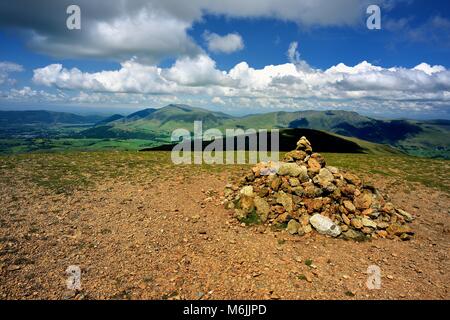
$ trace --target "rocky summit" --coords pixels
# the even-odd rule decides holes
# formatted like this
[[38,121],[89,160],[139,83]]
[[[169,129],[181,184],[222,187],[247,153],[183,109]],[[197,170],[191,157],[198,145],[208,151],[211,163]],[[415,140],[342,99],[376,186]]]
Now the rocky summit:
[[225,205],[227,209],[234,210],[235,217],[241,222],[248,224],[258,223],[275,227],[276,229],[285,228],[288,233],[301,236],[314,231],[332,237],[361,241],[378,238],[398,238],[402,240],[409,240],[414,233],[408,224],[414,219],[408,212],[396,207],[391,203],[375,188],[353,173],[342,171],[335,167],[327,166],[324,157],[318,153],[313,153],[311,144],[306,137],[301,137],[297,144],[296,149],[285,154],[283,160],[278,163],[271,162],[258,164],[236,184],[228,184],[225,189]]

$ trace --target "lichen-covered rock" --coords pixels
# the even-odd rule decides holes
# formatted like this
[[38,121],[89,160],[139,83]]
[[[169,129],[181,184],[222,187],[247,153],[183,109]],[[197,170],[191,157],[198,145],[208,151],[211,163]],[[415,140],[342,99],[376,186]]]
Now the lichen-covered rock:
[[249,211],[251,211],[254,207],[254,197],[246,196],[247,195],[242,195],[240,199],[240,208],[248,212]]
[[326,166],[326,162],[324,157],[321,154],[317,153],[313,153],[310,158],[314,159],[319,163],[321,167],[325,167]]
[[300,224],[304,227],[308,225],[309,223],[310,216],[306,213],[305,213],[301,215],[299,219]]
[[333,174],[338,174],[339,172],[338,168],[337,168],[333,166],[326,166],[327,169]]
[[315,183],[319,185],[323,188],[327,188],[334,180],[334,176],[333,175],[328,169],[324,168],[321,168],[319,172],[314,178],[313,180],[314,182]]
[[272,190],[277,191],[278,191],[279,188],[282,182],[280,178],[276,176],[274,176],[270,182],[270,186]]
[[377,224],[372,220],[368,218],[364,217],[362,218],[361,219],[362,224],[364,227],[368,227],[376,229],[377,228]]
[[367,240],[367,236],[363,233],[362,232],[351,229],[350,229],[343,233],[344,240],[345,239],[350,239],[356,241],[363,241]]
[[343,204],[345,208],[346,209],[351,213],[355,212],[356,210],[356,208],[353,203],[349,200],[345,200],[343,203]]
[[350,220],[347,216],[346,214],[342,214],[342,216],[341,216],[343,221],[347,226],[350,225],[351,221]]
[[408,226],[407,225],[391,224],[387,229],[388,234],[393,235],[400,236],[403,234],[414,234],[413,230]]
[[254,204],[256,208],[256,211],[260,218],[260,221],[263,223],[267,221],[268,216],[270,212],[270,206],[266,200],[258,196],[257,195],[254,199]]
[[314,173],[318,173],[322,167],[321,165],[316,159],[311,157],[310,159],[309,157],[308,163],[307,161],[309,169]]
[[307,168],[304,166],[299,166],[298,164],[294,163],[282,163],[279,168],[278,171],[278,175],[282,176],[299,177],[301,179],[307,176]]
[[380,229],[387,229],[389,227],[389,223],[385,222],[377,222],[377,228]]
[[301,137],[297,143],[297,145],[296,150],[300,150],[304,151],[309,154],[313,153],[312,152],[312,149],[311,144],[306,138],[307,137],[303,137],[305,136]]
[[300,180],[297,178],[290,178],[289,181],[290,186],[292,187],[296,187],[300,185]]
[[302,227],[304,228],[302,228],[305,234],[307,234],[311,232],[312,232],[312,228],[310,224],[309,224],[305,226]]
[[253,197],[254,195],[253,191],[253,187],[251,186],[245,186],[240,190],[240,194],[244,196]]
[[397,213],[401,215],[407,222],[412,222],[413,220],[413,216],[407,212],[401,209],[397,208],[395,209]]
[[246,218],[248,214],[245,210],[241,209],[235,209],[235,217],[239,220],[245,219]]
[[367,192],[361,194],[355,198],[354,203],[355,207],[360,210],[369,209],[372,204],[372,195]]
[[351,220],[351,226],[358,230],[363,228],[364,226],[361,220],[362,219],[356,218],[355,218]]
[[347,182],[356,186],[360,186],[362,184],[362,180],[357,176],[354,174],[347,172],[343,174],[343,177]]
[[287,229],[288,233],[293,234],[291,235],[298,233],[299,228],[301,227],[300,223],[293,219],[292,219],[288,222]]
[[277,194],[276,199],[277,203],[281,204],[287,212],[292,212],[293,208],[293,200],[291,195],[289,195],[282,191],[281,191]]
[[289,162],[302,161],[306,158],[307,154],[306,152],[299,150],[296,150],[286,153],[283,159],[284,162]]

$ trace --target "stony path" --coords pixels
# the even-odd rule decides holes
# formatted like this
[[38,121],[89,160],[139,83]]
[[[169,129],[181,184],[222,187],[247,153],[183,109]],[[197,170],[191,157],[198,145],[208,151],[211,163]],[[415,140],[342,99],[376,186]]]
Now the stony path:
[[[244,227],[238,224],[220,204],[223,187],[231,178],[224,173],[205,173],[184,178],[169,171],[151,181],[141,182],[114,181],[99,183],[94,191],[79,191],[70,196],[49,194],[40,189],[30,189],[14,183],[1,186],[2,205],[0,209],[0,294],[2,299],[60,299],[64,298],[87,299],[333,299],[449,299],[449,211],[449,198],[443,194],[421,186],[412,193],[403,193],[401,184],[384,179],[374,181],[375,185],[391,196],[394,204],[402,206],[417,217],[412,226],[417,232],[412,241],[378,240],[362,243],[327,238],[313,233],[303,237],[289,235],[285,232],[276,232],[257,227]],[[70,265],[79,265],[82,271],[82,291],[75,296],[66,290],[66,268]],[[380,290],[369,290],[366,286],[368,266],[376,264],[382,271],[382,285]]]

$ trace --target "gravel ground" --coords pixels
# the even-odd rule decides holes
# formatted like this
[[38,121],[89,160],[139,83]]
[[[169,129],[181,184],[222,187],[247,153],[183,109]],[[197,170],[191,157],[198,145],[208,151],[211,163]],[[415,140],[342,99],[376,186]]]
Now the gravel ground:
[[[132,181],[120,178],[98,182],[94,189],[58,195],[39,187],[12,179],[0,183],[1,208],[0,213],[0,298],[5,299],[450,299],[449,286],[450,203],[448,195],[435,189],[419,186],[412,192],[401,182],[389,178],[373,176],[368,178],[379,189],[390,196],[393,203],[413,214],[416,218],[412,224],[416,234],[412,240],[406,242],[383,239],[361,243],[334,239],[312,233],[302,237],[290,235],[284,231],[267,230],[261,226],[242,227],[220,203],[224,186],[241,174],[240,169],[185,175],[169,166],[151,179]],[[66,270],[71,264],[81,267],[81,290],[74,292],[66,289]],[[368,277],[367,270],[372,264],[381,267],[381,289],[369,290],[366,285]]]

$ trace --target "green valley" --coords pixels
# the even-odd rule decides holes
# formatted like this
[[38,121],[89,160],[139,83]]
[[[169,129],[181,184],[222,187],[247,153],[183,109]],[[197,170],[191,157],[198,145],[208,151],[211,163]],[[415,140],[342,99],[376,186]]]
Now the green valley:
[[102,118],[97,116],[85,117],[73,114],[43,111],[30,111],[0,112],[0,153],[18,153],[39,151],[94,150],[139,150],[147,148],[153,148],[171,143],[171,135],[174,129],[183,128],[193,132],[194,121],[202,121],[203,130],[217,128],[223,132],[227,129],[283,129],[286,135],[289,130],[297,128],[319,130],[356,143],[367,152],[388,153],[397,152],[423,157],[450,158],[450,120],[423,121],[411,120],[383,120],[375,119],[352,112],[336,110],[318,111],[274,112],[237,117],[200,108],[191,107],[187,105],[172,104],[159,109],[149,108],[124,116],[117,114]]

